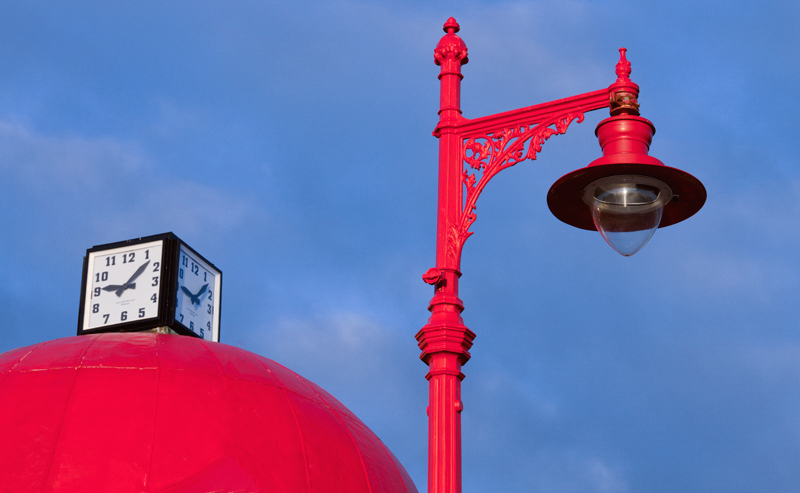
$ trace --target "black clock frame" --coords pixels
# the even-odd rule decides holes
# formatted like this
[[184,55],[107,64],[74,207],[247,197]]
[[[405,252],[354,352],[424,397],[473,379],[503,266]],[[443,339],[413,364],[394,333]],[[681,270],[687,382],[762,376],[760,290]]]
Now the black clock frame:
[[[95,246],[87,250],[83,263],[80,303],[77,333],[79,335],[107,332],[128,332],[149,330],[160,327],[168,327],[179,334],[202,338],[178,321],[175,316],[178,290],[178,274],[180,250],[182,246],[191,252],[219,273],[220,283],[220,289],[214,295],[219,297],[219,307],[216,314],[218,327],[217,336],[221,335],[221,301],[222,271],[172,232],[155,235]],[[158,316],[142,320],[133,320],[87,330],[83,330],[85,304],[85,298],[87,294],[88,254],[123,247],[133,247],[138,244],[158,241],[163,239],[161,275],[158,303]]]

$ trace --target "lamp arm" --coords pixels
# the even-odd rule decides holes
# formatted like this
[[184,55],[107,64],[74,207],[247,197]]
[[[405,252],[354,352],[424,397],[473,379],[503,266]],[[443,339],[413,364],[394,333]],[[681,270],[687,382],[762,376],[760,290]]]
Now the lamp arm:
[[476,202],[486,185],[497,173],[526,159],[535,160],[543,145],[551,136],[565,133],[572,121],[583,122],[585,112],[609,107],[609,93],[608,88],[559,100],[470,120],[461,118],[451,129],[458,134],[463,143],[462,156],[465,165],[461,178],[466,194],[463,207],[456,221],[450,225],[447,235],[447,255],[451,265],[459,266],[464,243],[473,234],[469,229],[476,219]]
[[[551,118],[555,115],[574,112],[584,113],[595,110],[609,107],[610,103],[609,88],[599,90],[561,99],[472,119],[461,117],[455,126],[460,134],[470,136],[478,135],[503,129],[523,125],[534,125]],[[433,132],[438,137],[439,128]]]

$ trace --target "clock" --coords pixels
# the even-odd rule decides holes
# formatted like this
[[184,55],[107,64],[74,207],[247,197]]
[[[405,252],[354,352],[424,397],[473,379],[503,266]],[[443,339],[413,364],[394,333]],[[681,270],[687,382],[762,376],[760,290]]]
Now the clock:
[[221,278],[221,272],[181,241],[178,252],[179,257],[175,306],[175,318],[177,323],[201,338],[219,341],[219,318]]
[[222,274],[216,267],[172,233],[158,235],[98,246],[89,249],[84,259],[78,334],[112,331],[140,331],[167,327],[179,334],[193,336],[219,342]]

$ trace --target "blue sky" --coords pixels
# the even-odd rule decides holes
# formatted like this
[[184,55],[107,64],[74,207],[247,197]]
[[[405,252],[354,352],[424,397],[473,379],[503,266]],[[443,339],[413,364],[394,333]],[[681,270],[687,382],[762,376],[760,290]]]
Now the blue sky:
[[465,117],[475,117],[599,89],[613,82],[618,47],[627,46],[643,114],[658,128],[650,154],[699,178],[708,190],[708,204],[692,219],[659,231],[634,258],[622,258],[596,234],[571,228],[550,215],[545,194],[555,179],[601,155],[593,131],[602,111],[547,142],[537,161],[525,162],[496,176],[478,202],[478,217],[464,251],[461,284],[465,323],[478,334],[464,380],[464,492],[796,492],[800,479],[800,261],[797,254],[800,218],[800,97],[799,4],[792,2],[475,1],[441,2],[296,1],[48,2],[7,0],[0,4],[0,251],[6,271],[0,289],[0,308],[6,317],[0,351],[76,333],[82,256],[93,245],[172,230],[224,271],[222,341],[270,357],[325,387],[363,419],[399,457],[421,490],[425,489],[427,387],[413,334],[425,323],[431,290],[419,277],[433,264],[435,232],[438,84],[433,52],[445,20],[455,15],[470,53],[461,95]]

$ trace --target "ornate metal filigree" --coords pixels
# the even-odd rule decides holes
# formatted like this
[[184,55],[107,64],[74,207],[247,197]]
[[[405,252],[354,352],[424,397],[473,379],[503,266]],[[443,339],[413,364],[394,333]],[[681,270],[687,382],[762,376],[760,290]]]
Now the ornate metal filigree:
[[456,265],[460,264],[460,257],[464,242],[474,233],[468,230],[476,219],[476,201],[486,185],[497,173],[526,159],[535,160],[543,145],[551,136],[565,133],[570,124],[574,121],[582,122],[584,118],[583,112],[574,112],[552,118],[536,125],[522,125],[493,132],[477,137],[465,138],[463,146],[463,159],[470,169],[464,169],[462,179],[465,189],[464,205],[458,222],[452,225],[448,233],[448,256]]
[[452,40],[448,40],[440,44],[434,51],[434,58],[436,65],[440,65],[450,58],[462,64],[466,64],[468,60],[468,52],[466,47],[463,43],[459,43],[460,39],[456,39]]

